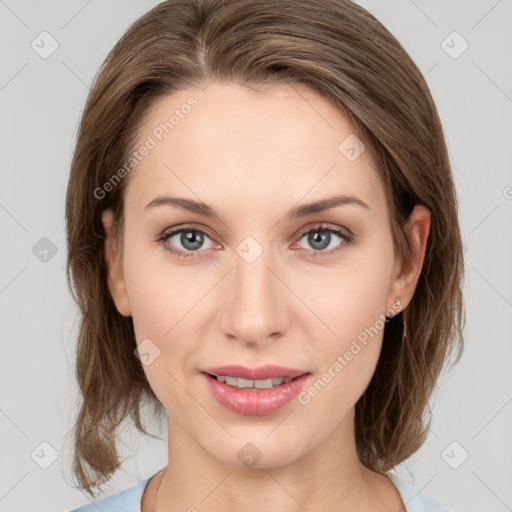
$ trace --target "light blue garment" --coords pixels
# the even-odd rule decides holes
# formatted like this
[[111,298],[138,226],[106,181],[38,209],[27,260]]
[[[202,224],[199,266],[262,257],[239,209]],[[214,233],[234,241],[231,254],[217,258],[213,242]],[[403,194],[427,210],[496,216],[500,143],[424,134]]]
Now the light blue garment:
[[387,473],[387,475],[397,488],[406,507],[406,512],[449,512],[451,511],[432,499],[422,494],[413,487],[392,473]]
[[[116,494],[71,510],[70,512],[141,512],[141,501],[144,489],[153,475],[138,484]],[[427,497],[402,480],[392,473],[388,473],[387,475],[397,488],[406,507],[406,512],[451,512],[432,499]]]

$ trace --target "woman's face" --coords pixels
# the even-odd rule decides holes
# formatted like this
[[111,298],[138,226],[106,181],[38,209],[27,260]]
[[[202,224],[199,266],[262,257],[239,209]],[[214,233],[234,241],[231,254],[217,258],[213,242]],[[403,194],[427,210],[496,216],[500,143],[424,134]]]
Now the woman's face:
[[[369,152],[360,146],[348,119],[321,97],[301,86],[282,86],[261,94],[236,85],[212,83],[205,90],[189,89],[164,98],[147,116],[137,144],[138,163],[131,172],[125,198],[124,250],[121,268],[111,274],[111,290],[120,313],[131,316],[147,379],[169,416],[170,434],[186,439],[218,460],[239,466],[250,465],[272,467],[296,460],[335,434],[352,436],[354,405],[367,387],[377,363],[383,336],[385,315],[391,316],[401,309],[393,305],[398,295],[405,307],[411,287],[405,289],[394,254],[384,190],[371,163]],[[272,365],[295,369],[305,377],[267,389],[239,389],[206,375],[205,370],[226,365],[239,365],[251,369]],[[354,199],[328,208],[304,207],[339,196]],[[234,385],[256,385],[242,381],[229,381]],[[258,379],[258,387],[275,383]],[[105,226],[112,219],[105,213]]]

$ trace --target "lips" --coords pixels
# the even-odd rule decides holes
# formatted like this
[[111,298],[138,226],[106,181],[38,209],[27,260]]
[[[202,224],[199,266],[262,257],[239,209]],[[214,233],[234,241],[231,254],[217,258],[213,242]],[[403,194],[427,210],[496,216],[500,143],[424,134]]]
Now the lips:
[[[240,388],[232,386],[206,372],[201,372],[203,381],[213,397],[219,404],[234,413],[249,416],[260,416],[274,413],[291,402],[300,393],[309,377],[309,373],[304,373],[292,379],[266,389],[258,389],[257,382],[264,384],[266,380],[245,381],[248,383],[257,385],[248,389],[244,386]],[[271,369],[265,368],[265,372],[258,375],[268,375],[268,372],[275,372],[276,366]],[[226,367],[221,367],[220,373],[226,372]],[[283,367],[277,367],[279,372],[283,372]],[[243,378],[234,377],[239,383]],[[233,371],[233,367],[229,367],[228,373]],[[245,368],[245,375],[251,372]],[[219,370],[212,368],[208,371]],[[296,373],[300,370],[291,370]]]
[[202,369],[202,373],[208,374],[215,377],[224,376],[237,377],[248,380],[263,380],[273,378],[279,378],[292,379],[310,373],[307,370],[297,369],[274,365],[267,365],[257,368],[250,368],[240,365],[226,365],[228,366],[213,367]]

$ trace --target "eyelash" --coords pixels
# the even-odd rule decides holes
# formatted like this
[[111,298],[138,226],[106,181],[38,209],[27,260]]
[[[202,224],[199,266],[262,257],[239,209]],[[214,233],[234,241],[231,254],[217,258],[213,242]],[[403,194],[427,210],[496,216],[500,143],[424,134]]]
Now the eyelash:
[[[342,245],[353,243],[353,236],[351,232],[345,229],[335,228],[325,224],[320,225],[305,229],[300,231],[298,235],[298,242],[305,235],[314,232],[329,232],[337,235],[344,240],[345,244],[341,244],[335,248],[327,251],[323,250],[319,251],[312,250],[312,258],[324,257],[335,253],[342,249]],[[187,251],[177,250],[167,243],[168,239],[177,234],[184,232],[190,232],[199,233],[206,236],[211,239],[212,237],[206,232],[192,226],[183,226],[178,229],[166,232],[163,233],[157,240],[157,242],[161,243],[165,250],[181,258],[185,258],[196,257],[195,254],[201,252],[200,250],[196,251]]]

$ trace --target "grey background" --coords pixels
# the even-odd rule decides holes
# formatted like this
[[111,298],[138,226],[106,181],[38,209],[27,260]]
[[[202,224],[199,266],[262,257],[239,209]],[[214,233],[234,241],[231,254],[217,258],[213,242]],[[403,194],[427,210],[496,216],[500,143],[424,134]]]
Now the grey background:
[[[1,364],[0,373],[0,512],[65,511],[89,501],[85,494],[70,486],[71,437],[69,433],[76,410],[76,387],[73,373],[76,337],[75,308],[68,293],[65,278],[64,195],[78,120],[91,82],[105,56],[131,22],[155,5],[157,1],[85,0],[52,1],[0,0],[0,68],[1,150],[0,226],[1,230],[0,293]],[[512,338],[510,324],[512,309],[512,0],[368,0],[358,2],[372,12],[400,40],[426,77],[439,110],[446,133],[459,200],[467,269],[465,295],[468,320],[465,355],[456,370],[443,376],[433,401],[433,422],[428,440],[419,452],[397,469],[401,477],[455,511],[512,511]],[[106,488],[109,495],[140,482],[167,464],[165,425],[154,424],[152,431],[163,436],[162,442],[124,431],[122,453],[127,459]],[[44,60],[30,45],[45,30],[59,43],[56,51]],[[470,45],[457,59],[464,43],[455,31]]]

